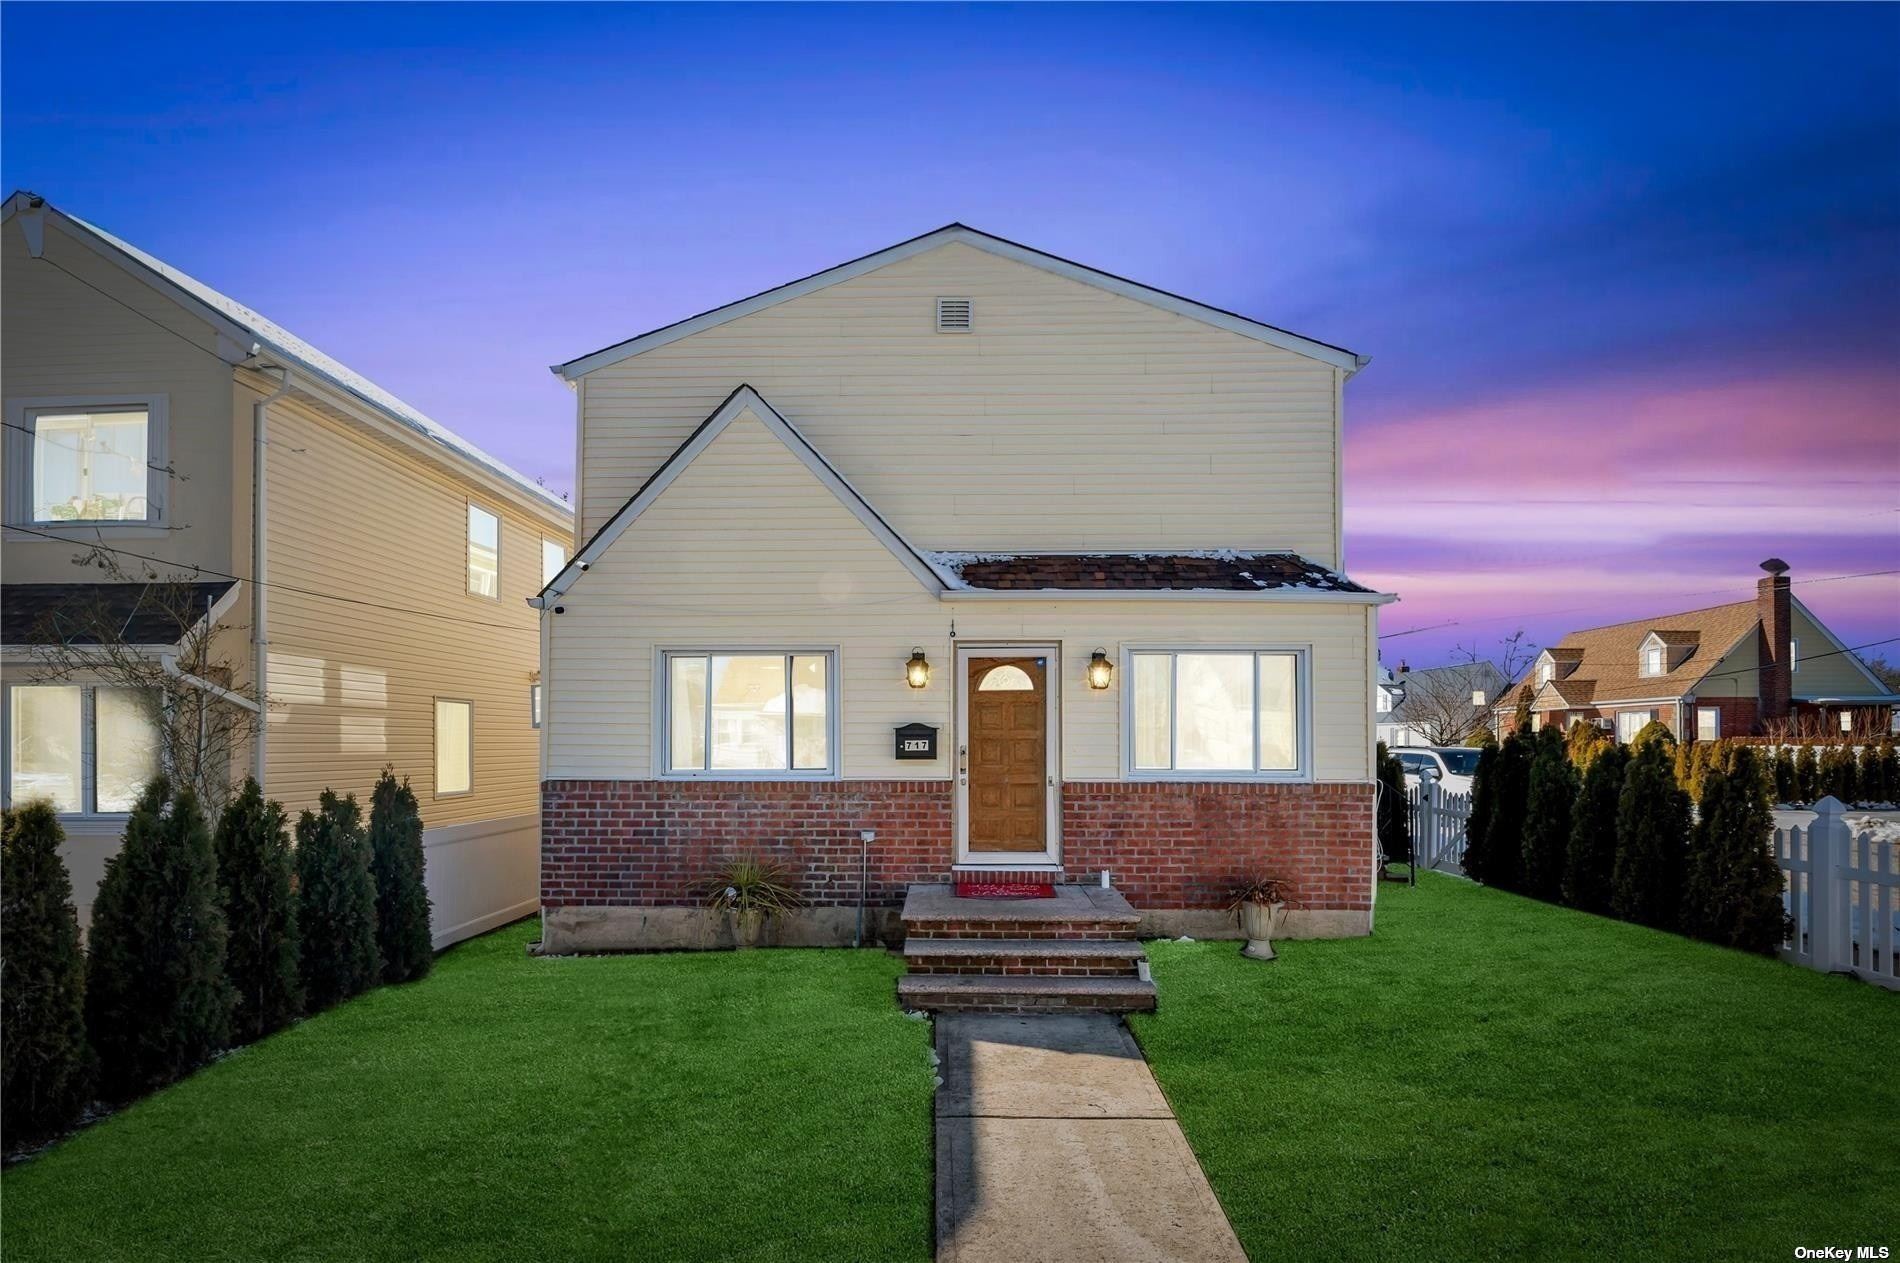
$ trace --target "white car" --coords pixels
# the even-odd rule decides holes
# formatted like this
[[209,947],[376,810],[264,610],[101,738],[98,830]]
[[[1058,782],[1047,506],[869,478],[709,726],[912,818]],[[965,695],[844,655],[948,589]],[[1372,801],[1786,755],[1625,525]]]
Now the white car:
[[1399,747],[1389,751],[1401,763],[1408,781],[1415,782],[1428,772],[1435,777],[1441,791],[1468,794],[1472,792],[1473,779],[1481,751],[1475,748],[1461,747]]

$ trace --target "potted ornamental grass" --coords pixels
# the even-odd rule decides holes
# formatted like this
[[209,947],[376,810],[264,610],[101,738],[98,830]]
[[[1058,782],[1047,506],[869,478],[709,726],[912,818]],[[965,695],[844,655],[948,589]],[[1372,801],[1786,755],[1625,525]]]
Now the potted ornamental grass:
[[731,915],[735,948],[749,949],[761,946],[771,923],[804,903],[789,872],[781,863],[753,856],[740,856],[725,860],[703,881],[702,887],[709,909]]
[[1229,908],[1239,912],[1241,927],[1247,942],[1242,954],[1252,959],[1271,960],[1276,958],[1270,941],[1282,933],[1291,886],[1286,880],[1271,875],[1259,875],[1237,884],[1232,892]]

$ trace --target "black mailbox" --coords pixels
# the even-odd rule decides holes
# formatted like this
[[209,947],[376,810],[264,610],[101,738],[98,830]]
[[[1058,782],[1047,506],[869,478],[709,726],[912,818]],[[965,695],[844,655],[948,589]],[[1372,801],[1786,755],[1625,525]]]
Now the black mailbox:
[[919,722],[898,726],[895,730],[895,758],[899,760],[935,760],[938,756],[938,728]]

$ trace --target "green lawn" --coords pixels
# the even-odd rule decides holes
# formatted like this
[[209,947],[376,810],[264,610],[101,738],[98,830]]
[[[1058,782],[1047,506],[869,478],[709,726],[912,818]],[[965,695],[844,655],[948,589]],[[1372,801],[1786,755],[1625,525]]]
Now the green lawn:
[[1796,1246],[1883,1244],[1900,1251],[1900,995],[1426,874],[1418,888],[1384,887],[1371,940],[1285,943],[1278,964],[1243,961],[1232,943],[1151,944],[1162,1008],[1132,1025],[1253,1259],[1791,1259]]
[[523,924],[456,948],[423,983],[378,991],[236,1054],[0,1177],[1,1244],[7,1261],[297,1259],[927,1260],[931,1254],[931,1072],[928,1026],[902,1017],[892,993],[902,962],[881,952],[803,951],[534,960],[523,953],[532,928]]

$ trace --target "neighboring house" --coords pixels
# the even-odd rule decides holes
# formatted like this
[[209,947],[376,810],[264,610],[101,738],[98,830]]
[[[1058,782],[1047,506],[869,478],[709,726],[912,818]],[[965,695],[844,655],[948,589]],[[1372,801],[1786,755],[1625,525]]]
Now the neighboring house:
[[579,396],[581,550],[541,596],[547,694],[542,895],[547,948],[654,946],[689,934],[697,884],[720,857],[754,851],[788,860],[815,908],[789,928],[803,942],[851,939],[863,865],[871,914],[887,919],[909,883],[988,878],[1092,884],[1104,870],[1150,922],[1233,930],[1224,892],[1242,875],[1272,871],[1295,884],[1298,933],[1366,933],[1373,903],[1373,677],[1379,595],[1340,574],[1340,394],[1363,360],[1346,351],[955,225],[557,366]]
[[1499,735],[1513,730],[1520,700],[1529,696],[1532,728],[1589,720],[1627,741],[1652,720],[1660,721],[1680,738],[1705,740],[1769,733],[1796,722],[1847,735],[1885,733],[1900,696],[1884,686],[1792,593],[1786,562],[1769,559],[1755,599],[1571,633],[1538,656],[1526,678],[1501,697],[1493,714]]
[[[187,628],[153,608],[144,575],[189,577],[230,673],[222,682],[248,701],[265,682],[268,722],[230,770],[235,778],[254,771],[295,816],[328,787],[366,798],[385,763],[410,779],[421,803],[438,944],[534,910],[538,856],[537,617],[522,604],[563,562],[572,540],[572,513],[561,500],[239,303],[28,193],[7,199],[3,224],[5,461],[3,724],[8,801],[48,795],[64,814],[77,899],[87,906],[140,784],[156,770],[154,721],[102,678],[47,680],[48,640],[109,611],[125,645],[154,656],[174,651]],[[125,565],[119,574],[75,562],[93,547]]]
[[1376,738],[1392,749],[1408,746],[1446,746],[1460,744],[1490,720],[1491,708],[1508,683],[1500,667],[1487,661],[1413,670],[1403,661],[1396,673],[1380,667],[1379,689],[1380,707],[1375,719]]

